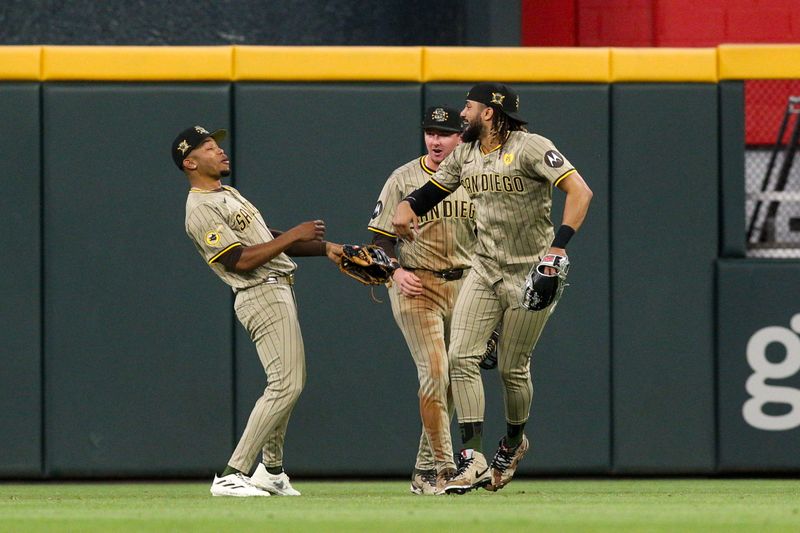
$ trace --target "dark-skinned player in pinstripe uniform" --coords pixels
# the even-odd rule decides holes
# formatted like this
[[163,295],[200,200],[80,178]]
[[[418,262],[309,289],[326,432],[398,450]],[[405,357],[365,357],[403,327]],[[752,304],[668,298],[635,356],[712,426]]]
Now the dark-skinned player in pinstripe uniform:
[[416,494],[432,495],[442,491],[444,483],[455,470],[450,429],[449,373],[447,351],[452,310],[470,264],[475,242],[474,206],[465,191],[459,191],[443,201],[420,220],[420,233],[414,242],[401,241],[398,245],[391,222],[397,204],[408,194],[428,181],[439,165],[459,143],[462,124],[459,110],[435,105],[425,111],[422,123],[427,154],[414,159],[395,170],[384,185],[368,226],[374,234],[373,242],[381,246],[401,266],[394,271],[389,293],[394,317],[405,338],[416,366],[419,382],[419,405],[423,428],[411,484],[411,491]]
[[[469,123],[462,137],[464,142],[443,162],[431,180],[398,204],[393,221],[394,232],[402,239],[413,240],[420,215],[457,190],[466,190],[475,205],[478,243],[470,272],[459,295],[453,315],[449,353],[451,386],[463,442],[457,473],[444,485],[447,493],[463,493],[477,487],[498,490],[510,482],[529,445],[523,429],[529,416],[532,397],[530,370],[531,354],[555,305],[539,311],[531,311],[522,305],[523,288],[531,269],[551,253],[566,257],[567,243],[584,221],[593,194],[579,173],[547,138],[525,131],[525,122],[519,114],[519,96],[510,88],[500,83],[479,83],[470,89],[461,115]],[[507,428],[490,465],[483,454],[484,391],[478,364],[493,329],[502,322],[497,350],[498,367],[502,380]],[[554,187],[566,193],[562,223],[556,232],[550,217]]]
[[[275,495],[298,496],[283,468],[283,443],[290,415],[304,385],[306,376],[303,340],[300,331],[293,288],[295,264],[288,256],[326,256],[337,265],[341,258],[341,245],[324,242],[325,224],[322,220],[307,221],[284,232],[268,228],[258,209],[235,189],[221,184],[221,178],[230,175],[230,161],[218,143],[226,134],[225,130],[210,132],[199,125],[182,131],[172,143],[172,160],[186,174],[191,186],[186,205],[186,232],[210,267],[236,293],[234,306],[237,317],[254,341],[268,381],[266,389],[253,408],[245,429],[225,469],[212,483],[211,494],[215,496],[264,496]],[[248,475],[260,453],[263,457],[252,476]]]

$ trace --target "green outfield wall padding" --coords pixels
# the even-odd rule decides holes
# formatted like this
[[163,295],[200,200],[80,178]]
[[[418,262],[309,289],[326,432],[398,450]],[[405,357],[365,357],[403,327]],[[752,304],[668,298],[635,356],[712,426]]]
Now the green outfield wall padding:
[[[609,378],[610,369],[609,269],[608,195],[609,183],[609,85],[511,84],[520,96],[520,113],[529,123],[529,131],[549,137],[575,166],[593,190],[594,198],[584,226],[570,243],[568,253],[573,263],[569,281],[570,285],[534,351],[532,361],[534,396],[531,415],[526,430],[532,442],[532,452],[520,466],[520,472],[531,473],[564,472],[607,472],[610,467],[610,401]],[[500,380],[495,374],[485,374],[484,382],[487,398],[485,444],[491,451],[505,431]],[[425,90],[425,106],[445,104],[461,109],[470,84],[428,84]],[[560,224],[565,194],[557,189],[553,194],[554,204],[553,221]]]
[[190,125],[230,124],[230,88],[229,84],[191,85],[50,84],[43,88],[45,305],[46,474],[50,476],[150,476],[207,474],[224,465],[231,450],[233,433],[232,316],[230,291],[220,284],[185,236],[184,213],[188,183],[169,157],[174,135]]
[[726,258],[745,257],[746,226],[745,213],[745,122],[744,95],[744,84],[740,81],[723,81],[719,83],[720,171],[720,227],[721,233],[720,256]]
[[800,472],[800,354],[800,301],[797,296],[800,285],[800,260],[719,260],[717,266],[718,314],[719,319],[718,356],[719,470],[726,473],[745,472]]
[[6,126],[0,130],[0,165],[4,170],[4,194],[0,196],[0,210],[4,214],[6,241],[3,256],[3,274],[0,278],[0,291],[2,298],[0,309],[0,403],[0,476],[23,477],[39,476],[41,468],[42,425],[41,323],[40,154],[40,88],[38,84],[20,83],[1,83],[0,88],[0,113]]
[[[223,468],[266,381],[250,338],[234,317],[232,292],[213,274],[184,233],[185,200],[190,186],[170,158],[170,145],[177,132],[192,125],[231,130],[222,145],[232,157],[232,184],[259,208],[269,225],[280,230],[317,217],[327,221],[329,241],[358,243],[372,239],[366,227],[384,182],[392,170],[425,152],[419,119],[425,106],[445,104],[460,109],[471,83],[332,83],[221,82],[73,83],[0,83],[0,111],[8,124],[0,138],[8,149],[0,153],[7,175],[3,207],[19,245],[6,247],[0,329],[4,356],[0,365],[0,478],[204,477]],[[588,217],[569,245],[570,284],[533,354],[534,403],[526,429],[533,448],[519,468],[520,474],[696,474],[799,471],[796,428],[757,427],[792,419],[798,372],[766,379],[784,395],[744,416],[752,374],[800,365],[800,309],[795,309],[800,262],[744,260],[744,130],[742,82],[719,83],[515,84],[530,131],[549,137],[576,167],[595,193]],[[416,369],[391,312],[385,287],[370,290],[341,274],[326,258],[298,258],[296,293],[307,358],[307,382],[287,431],[284,463],[290,476],[406,476],[412,469],[420,431]],[[505,428],[499,373],[482,372],[487,395],[484,448],[490,456]],[[780,339],[762,344],[762,362],[747,360],[747,343],[765,329]],[[564,194],[554,190],[553,220],[560,223]],[[453,431],[455,450],[461,446],[458,430]]]
[[[257,206],[270,226],[284,230],[303,221],[321,218],[327,222],[327,237],[334,242],[365,242],[373,236],[366,228],[385,180],[395,168],[420,155],[421,87],[417,84],[240,84],[235,87],[234,182],[241,192]],[[408,474],[413,466],[420,429],[416,369],[392,316],[386,289],[378,286],[374,293],[383,303],[373,303],[369,289],[340,273],[326,258],[298,258],[296,294],[307,359],[307,384],[287,429],[284,464],[290,474]],[[237,431],[241,431],[254,402],[265,387],[264,375],[251,341],[242,327],[237,324]]]
[[611,262],[611,293],[614,468],[616,472],[711,472],[714,468],[714,263],[718,249],[718,122],[716,85],[652,84],[617,84],[612,87]]

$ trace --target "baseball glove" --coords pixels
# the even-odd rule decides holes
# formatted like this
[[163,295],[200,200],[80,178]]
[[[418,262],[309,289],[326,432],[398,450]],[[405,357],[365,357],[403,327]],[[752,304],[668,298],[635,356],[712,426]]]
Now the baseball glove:
[[[539,264],[532,267],[529,273],[523,290],[521,306],[532,311],[539,311],[545,309],[552,304],[551,313],[567,284],[565,282],[569,267],[569,261],[566,255],[547,254]],[[556,270],[556,274],[545,274],[545,267],[550,267]]]
[[342,272],[365,285],[378,285],[390,282],[392,274],[396,267],[392,265],[391,260],[381,247],[374,245],[344,245],[342,258],[339,267]]

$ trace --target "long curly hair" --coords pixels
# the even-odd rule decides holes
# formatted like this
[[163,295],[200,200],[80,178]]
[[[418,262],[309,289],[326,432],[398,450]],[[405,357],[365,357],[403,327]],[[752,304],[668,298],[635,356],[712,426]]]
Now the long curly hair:
[[496,133],[501,144],[501,153],[511,131],[521,131],[526,132],[528,131],[524,124],[516,120],[509,116],[499,108],[493,106],[494,112],[492,119],[492,130]]

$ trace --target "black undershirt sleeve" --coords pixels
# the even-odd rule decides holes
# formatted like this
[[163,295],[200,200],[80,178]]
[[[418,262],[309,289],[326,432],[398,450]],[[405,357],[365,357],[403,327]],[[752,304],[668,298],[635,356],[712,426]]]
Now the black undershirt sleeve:
[[420,216],[426,213],[444,199],[451,193],[437,186],[433,182],[429,181],[424,185],[417,189],[407,196],[404,200],[408,200],[415,214]]
[[382,248],[391,259],[396,259],[396,252],[395,250],[397,239],[388,236],[383,234],[375,233],[373,236],[372,243]]
[[235,271],[235,266],[242,254],[244,246],[236,246],[218,258],[216,262],[220,263],[224,266],[226,270],[231,271]]

